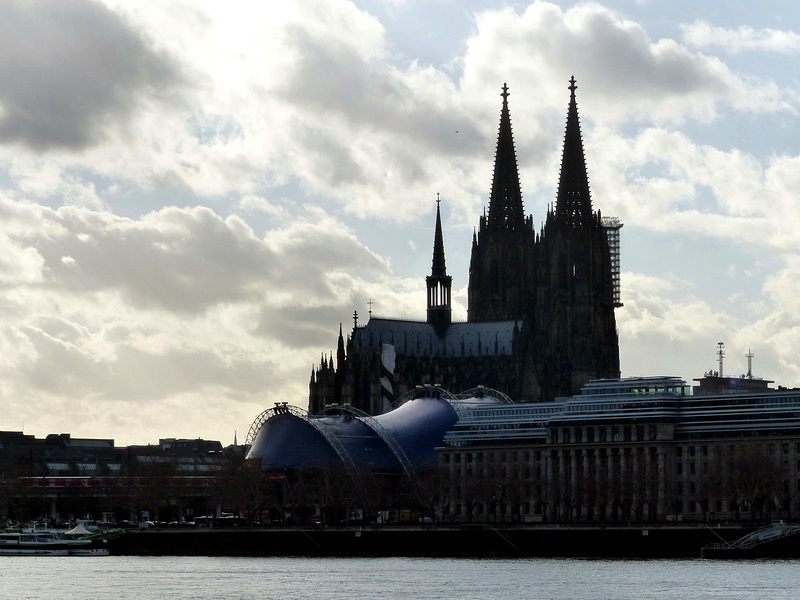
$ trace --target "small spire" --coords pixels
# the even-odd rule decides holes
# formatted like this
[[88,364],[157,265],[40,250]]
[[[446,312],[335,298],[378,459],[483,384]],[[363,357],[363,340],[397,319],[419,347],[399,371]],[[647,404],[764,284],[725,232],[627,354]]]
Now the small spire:
[[439,337],[443,337],[451,321],[451,292],[452,278],[447,276],[441,220],[440,207],[441,198],[437,192],[436,218],[431,276],[426,277],[427,295],[427,307],[428,323],[432,323]]
[[342,326],[341,322],[339,331],[337,347],[337,361],[336,365],[338,369],[342,369],[344,366],[346,358],[345,347]]
[[442,230],[440,210],[440,204],[441,200],[438,192],[436,202],[437,203],[433,254],[431,276],[439,278],[446,277],[445,255]]

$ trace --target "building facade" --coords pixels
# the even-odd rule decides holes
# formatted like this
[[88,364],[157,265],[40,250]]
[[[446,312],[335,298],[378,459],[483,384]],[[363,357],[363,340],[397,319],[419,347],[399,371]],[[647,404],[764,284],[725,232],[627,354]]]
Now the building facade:
[[560,178],[555,206],[548,211],[540,232],[535,233],[532,215],[525,216],[510,117],[507,85],[503,87],[500,123],[489,207],[473,236],[469,276],[468,322],[452,323],[451,296],[452,277],[447,274],[438,199],[431,274],[427,278],[427,319],[423,322],[372,318],[361,327],[355,314],[352,333],[345,339],[341,325],[335,362],[332,354],[312,370],[309,391],[309,412],[317,414],[330,405],[345,402],[373,415],[389,410],[394,399],[420,384],[437,384],[457,392],[481,385],[501,391],[522,402],[545,401],[576,393],[587,380],[620,376],[618,341],[614,310],[621,305],[619,300],[618,221],[604,219],[592,209],[575,94],[577,87],[572,77]]
[[714,521],[790,519],[800,513],[800,389],[693,394],[690,386],[676,376],[591,381],[584,386],[580,395],[553,402],[482,407],[466,416],[445,436],[440,461],[449,483],[444,518],[457,521],[555,522],[564,523]]
[[158,444],[120,447],[111,439],[74,438],[69,434],[52,434],[43,439],[19,432],[0,432],[0,523],[7,517],[17,521],[24,521],[47,515],[54,521],[66,522],[75,517],[110,521],[139,519],[144,511],[154,519],[182,521],[214,509],[224,495],[221,489],[231,487],[229,473],[238,460],[243,460],[243,447],[234,445],[224,448],[218,440],[161,438]]

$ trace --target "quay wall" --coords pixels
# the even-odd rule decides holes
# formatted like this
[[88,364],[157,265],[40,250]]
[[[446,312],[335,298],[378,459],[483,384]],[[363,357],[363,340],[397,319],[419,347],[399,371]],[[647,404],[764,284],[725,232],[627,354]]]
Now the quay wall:
[[754,529],[741,526],[707,527],[698,526],[640,527],[562,527],[524,528],[476,527],[455,528],[439,527],[394,527],[280,528],[269,529],[225,528],[131,530],[121,537],[108,541],[112,554],[136,555],[265,556],[357,556],[372,557],[395,556],[444,557],[519,557],[698,558],[703,547],[716,542],[736,540]]

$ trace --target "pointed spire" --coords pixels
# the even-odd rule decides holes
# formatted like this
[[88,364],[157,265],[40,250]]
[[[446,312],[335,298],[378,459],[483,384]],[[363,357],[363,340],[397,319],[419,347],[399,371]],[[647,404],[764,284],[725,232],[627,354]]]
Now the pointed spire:
[[561,170],[555,212],[560,223],[575,227],[584,223],[589,223],[592,216],[591,200],[575,94],[576,87],[576,81],[573,75],[570,80],[569,89],[571,93],[567,119],[561,166]]
[[502,96],[503,101],[496,153],[493,180],[489,207],[488,228],[498,230],[521,230],[525,225],[524,212],[519,179],[518,169],[508,104],[508,86],[504,83]]
[[446,277],[445,255],[441,222],[440,209],[440,198],[438,192],[436,201],[437,205],[434,242],[431,277],[440,278]]
[[344,340],[342,328],[341,322],[339,332],[337,348],[337,361],[336,365],[338,370],[342,370],[344,368],[346,357]]
[[451,295],[452,277],[447,276],[446,272],[443,237],[442,233],[440,209],[440,198],[437,193],[437,208],[431,276],[426,277],[427,295],[427,322],[433,325],[438,335],[443,337],[451,321]]

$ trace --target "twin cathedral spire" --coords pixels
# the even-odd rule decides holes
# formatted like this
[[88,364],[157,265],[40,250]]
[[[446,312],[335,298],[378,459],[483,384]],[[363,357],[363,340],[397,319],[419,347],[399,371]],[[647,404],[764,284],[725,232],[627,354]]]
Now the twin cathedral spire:
[[[545,399],[576,392],[587,379],[619,376],[619,355],[614,308],[621,305],[615,291],[615,264],[609,250],[608,234],[599,213],[593,212],[575,93],[578,85],[572,76],[569,87],[570,94],[556,203],[548,212],[539,236],[533,230],[533,216],[525,216],[508,99],[508,85],[502,87],[502,104],[488,215],[484,213],[473,236],[468,289],[468,322],[514,321],[520,332],[515,338],[520,370],[528,373],[529,384],[522,384],[518,394]],[[450,322],[450,278],[446,276],[439,206],[437,201],[433,270],[428,279],[428,321],[442,338]]]

